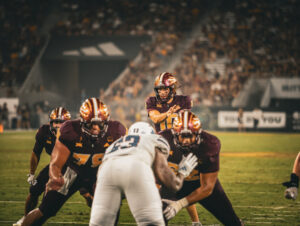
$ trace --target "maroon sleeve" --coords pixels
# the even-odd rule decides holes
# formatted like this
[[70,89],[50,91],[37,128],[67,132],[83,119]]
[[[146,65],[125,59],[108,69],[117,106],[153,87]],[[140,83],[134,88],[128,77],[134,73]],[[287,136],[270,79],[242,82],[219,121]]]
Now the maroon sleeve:
[[78,137],[80,135],[75,131],[79,129],[75,127],[79,126],[80,125],[73,122],[75,121],[71,120],[69,121],[65,121],[67,122],[63,123],[60,129],[59,141],[65,145],[70,151],[72,151],[72,147],[74,147],[74,143]]
[[122,136],[126,135],[126,129],[124,125],[118,121],[113,121],[109,126],[110,130],[109,128],[110,133],[112,136],[114,140],[114,141],[118,139]]
[[186,109],[190,110],[192,106],[192,101],[190,97],[191,96],[184,96],[184,101],[183,102],[182,109]]
[[200,171],[203,173],[208,173],[215,172],[219,171],[219,156],[221,145],[221,144],[218,138],[212,135],[211,135],[206,138],[209,139],[205,141],[205,147],[204,145],[205,151],[205,156],[204,161],[205,161],[203,169]]
[[41,154],[44,147],[46,134],[45,135],[46,131],[44,130],[46,130],[45,125],[41,127],[40,127],[37,133],[36,132],[35,143],[33,150],[33,151],[36,155],[38,158],[39,159]]
[[156,100],[155,102],[156,98],[154,97],[149,97],[146,101],[146,108],[149,114],[149,111],[154,110],[156,110]]

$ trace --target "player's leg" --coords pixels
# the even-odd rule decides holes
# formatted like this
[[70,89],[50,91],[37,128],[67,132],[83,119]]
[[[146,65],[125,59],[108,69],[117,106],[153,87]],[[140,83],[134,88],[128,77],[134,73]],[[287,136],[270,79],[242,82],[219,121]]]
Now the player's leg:
[[126,160],[129,167],[128,172],[125,173],[123,178],[125,178],[124,183],[125,190],[124,191],[126,197],[131,211],[138,225],[165,225],[163,218],[162,209],[162,204],[158,189],[157,189],[153,173],[150,167],[143,163],[135,160],[131,162]]
[[215,216],[220,222],[226,226],[238,226],[242,225],[241,221],[240,220],[237,216],[234,210],[230,201],[226,195],[218,179],[215,186],[215,187],[211,195],[208,197],[200,201],[200,204],[203,206]]
[[67,200],[81,187],[81,182],[79,178],[78,178],[68,190],[67,194],[65,195],[53,190],[52,191],[48,191],[44,197],[39,207],[33,210],[27,214],[22,225],[22,226],[37,225],[41,225],[46,222],[49,218],[56,215],[56,214]]
[[44,192],[46,183],[48,182],[49,178],[49,165],[48,165],[42,169],[36,179],[37,181],[37,183],[36,184],[31,186],[30,188],[30,192],[26,200],[25,207],[25,215],[26,215],[37,206],[39,196]]
[[13,226],[20,226],[24,220],[26,215],[37,206],[39,196],[42,194],[45,189],[45,186],[49,178],[49,165],[48,165],[42,169],[36,179],[36,184],[30,186],[29,193],[26,199],[25,204],[25,215],[15,223],[14,222]]
[[195,204],[187,207],[186,208],[190,217],[192,221],[192,225],[196,225],[198,226],[203,225],[200,222],[196,206]]
[[119,172],[114,170],[114,165],[109,161],[103,164],[99,170],[97,179],[97,183],[92,206],[91,213],[90,221],[89,226],[114,226],[120,208],[121,198],[121,192],[120,187],[116,186],[116,182],[118,182],[118,178]]

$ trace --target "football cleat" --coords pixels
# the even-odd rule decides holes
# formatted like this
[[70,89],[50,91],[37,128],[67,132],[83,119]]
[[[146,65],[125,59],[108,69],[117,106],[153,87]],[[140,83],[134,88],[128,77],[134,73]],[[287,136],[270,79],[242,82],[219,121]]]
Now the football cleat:
[[16,223],[13,224],[13,226],[21,226],[25,218],[25,216],[23,216],[23,217],[19,219]]

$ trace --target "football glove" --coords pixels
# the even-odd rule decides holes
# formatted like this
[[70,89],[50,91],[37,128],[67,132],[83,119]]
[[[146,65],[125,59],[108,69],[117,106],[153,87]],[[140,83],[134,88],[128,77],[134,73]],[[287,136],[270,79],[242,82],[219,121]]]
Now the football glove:
[[27,174],[28,178],[27,177],[27,181],[30,185],[34,185],[32,186],[36,185],[37,181],[35,178],[35,175],[33,174]]
[[179,173],[181,174],[185,177],[189,176],[192,171],[197,165],[197,160],[198,160],[196,156],[191,153],[186,157],[183,157],[183,158],[179,164],[178,174]]
[[297,197],[298,193],[299,179],[297,175],[293,173],[292,172],[290,181],[286,182],[283,183],[283,185],[287,187],[287,188],[284,193],[285,198],[290,199],[291,199],[295,200]]
[[167,206],[163,212],[165,217],[167,220],[171,220],[181,209],[186,207],[188,206],[188,202],[186,198],[183,198],[177,201],[175,201],[164,199],[162,199],[163,202],[167,204]]

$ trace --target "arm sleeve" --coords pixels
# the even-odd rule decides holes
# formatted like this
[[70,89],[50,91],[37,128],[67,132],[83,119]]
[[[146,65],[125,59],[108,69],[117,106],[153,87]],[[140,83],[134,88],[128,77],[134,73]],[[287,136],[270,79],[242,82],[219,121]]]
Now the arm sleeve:
[[125,126],[121,123],[119,123],[118,128],[118,133],[117,131],[116,136],[114,140],[116,140],[123,136],[125,136],[127,131]]
[[219,171],[219,166],[220,168],[219,161],[219,156],[221,145],[219,140],[217,139],[214,140],[208,144],[208,149],[209,149],[208,153],[206,157],[206,167],[201,171],[204,173],[208,173],[215,172]]
[[190,97],[191,96],[187,96],[183,99],[185,99],[184,103],[182,107],[182,109],[186,109],[190,110],[192,107],[192,101]]
[[148,114],[151,110],[155,110],[156,109],[155,106],[155,102],[151,99],[153,98],[149,97],[146,102],[146,108],[148,112]]
[[72,140],[76,139],[76,134],[72,133],[72,124],[67,122],[65,124],[64,122],[60,129],[58,140],[63,144],[71,151],[72,149]]
[[44,148],[45,138],[43,135],[43,131],[42,128],[40,128],[37,133],[35,139],[35,144],[33,150],[33,151],[36,155],[38,158],[39,159],[43,149]]

